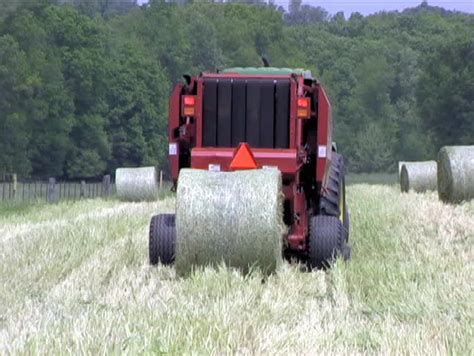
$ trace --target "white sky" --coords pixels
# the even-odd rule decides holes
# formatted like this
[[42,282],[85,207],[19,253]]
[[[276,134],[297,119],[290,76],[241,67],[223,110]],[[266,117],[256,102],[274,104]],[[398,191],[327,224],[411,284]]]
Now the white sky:
[[[303,0],[303,4],[309,4],[313,6],[320,6],[326,9],[329,13],[333,14],[339,11],[344,11],[346,16],[353,12],[359,12],[365,15],[384,10],[402,10],[408,7],[417,7],[421,2],[421,0],[382,1],[378,0],[332,0],[328,1],[308,0]],[[428,4],[432,6],[439,6],[448,9],[474,13],[474,0],[428,0]],[[276,4],[288,7],[288,0],[275,0]],[[139,4],[147,3],[149,0],[138,0]]]

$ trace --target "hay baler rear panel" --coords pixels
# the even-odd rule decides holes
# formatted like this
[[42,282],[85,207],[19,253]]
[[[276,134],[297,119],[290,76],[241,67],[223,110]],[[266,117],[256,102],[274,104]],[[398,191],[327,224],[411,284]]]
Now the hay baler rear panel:
[[[235,73],[215,74],[205,74],[190,78],[186,84],[178,84],[173,92],[170,102],[169,131],[169,149],[172,178],[176,184],[180,168],[191,168],[228,171],[236,150],[240,143],[246,143],[250,146],[258,167],[275,166],[282,172],[284,200],[284,221],[290,227],[287,239],[289,251],[302,252],[307,250],[309,216],[316,213],[320,195],[325,188],[331,159],[332,145],[331,108],[323,87],[314,80],[305,79],[302,75],[244,75]],[[309,105],[307,118],[300,115],[301,106],[305,101]]]

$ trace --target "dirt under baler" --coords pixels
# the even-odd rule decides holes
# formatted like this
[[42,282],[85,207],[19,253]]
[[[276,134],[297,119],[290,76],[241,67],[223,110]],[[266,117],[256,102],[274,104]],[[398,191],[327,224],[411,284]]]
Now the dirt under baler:
[[[342,156],[335,151],[332,140],[331,106],[324,89],[309,71],[271,68],[233,68],[217,73],[206,73],[193,77],[185,77],[185,82],[176,85],[170,99],[169,122],[169,157],[172,177],[175,187],[179,182],[180,171],[184,168],[212,171],[216,174],[241,170],[256,170],[274,167],[281,171],[281,181],[283,221],[288,231],[283,238],[282,253],[286,258],[295,257],[306,262],[311,268],[328,266],[338,254],[348,259],[351,251],[347,244],[349,232],[349,215],[345,199],[344,164]],[[174,215],[166,214],[153,217],[150,227],[150,262],[168,264],[175,260],[177,235]]]

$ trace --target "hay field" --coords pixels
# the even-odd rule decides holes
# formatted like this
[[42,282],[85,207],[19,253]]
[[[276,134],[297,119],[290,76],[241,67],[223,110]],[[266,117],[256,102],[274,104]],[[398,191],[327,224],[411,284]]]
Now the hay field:
[[177,279],[172,268],[150,268],[147,263],[147,227],[150,216],[158,212],[172,212],[174,205],[173,197],[154,203],[123,203],[99,200],[24,208],[0,207],[0,354],[19,353],[61,354],[66,353],[135,353],[214,354],[230,353],[257,354],[353,354],[360,353],[407,354],[472,354],[474,350],[474,202],[456,206],[442,205],[434,193],[418,195],[412,193],[401,195],[397,186],[352,185],[348,190],[352,224],[353,260],[348,265],[341,261],[329,272],[304,273],[296,266],[286,265],[266,281],[256,272],[246,277],[226,269],[200,271],[186,279]]

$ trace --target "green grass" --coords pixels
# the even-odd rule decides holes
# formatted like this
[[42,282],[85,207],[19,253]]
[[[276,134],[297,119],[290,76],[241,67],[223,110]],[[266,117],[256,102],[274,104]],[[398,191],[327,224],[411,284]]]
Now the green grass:
[[35,203],[31,202],[8,201],[0,201],[0,217],[4,217],[12,215],[17,215],[24,214],[30,211],[35,208],[34,207]]
[[61,354],[66,353],[141,353],[208,354],[233,353],[256,354],[344,354],[367,353],[398,354],[473,354],[474,280],[474,202],[457,206],[443,205],[434,193],[419,195],[411,193],[401,195],[394,186],[352,185],[347,192],[351,210],[353,259],[350,263],[339,262],[328,272],[301,273],[300,266],[287,265],[266,280],[257,272],[247,276],[225,268],[201,270],[184,279],[176,277],[173,268],[147,266],[147,228],[150,216],[158,212],[171,212],[175,208],[172,197],[156,203],[121,203],[111,200],[89,200],[72,204],[36,205],[17,212],[0,211],[0,354],[17,353]]
[[349,173],[346,178],[347,185],[361,184],[380,185],[394,185],[399,183],[398,178],[398,173]]

